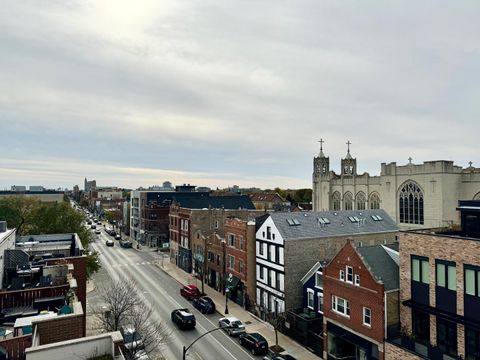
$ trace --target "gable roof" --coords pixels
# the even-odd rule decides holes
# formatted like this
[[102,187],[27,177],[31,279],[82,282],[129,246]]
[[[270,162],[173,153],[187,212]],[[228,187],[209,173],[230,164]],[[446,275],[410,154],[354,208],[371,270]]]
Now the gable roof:
[[394,290],[399,289],[399,266],[388,252],[396,252],[392,249],[388,249],[382,245],[375,245],[373,246],[368,246],[355,248],[357,252],[368,267],[372,275],[379,281],[383,282],[385,291]]
[[281,202],[285,202],[285,201],[279,194],[274,192],[275,193],[256,193],[250,194],[250,197],[252,201],[261,202],[274,202],[276,201]]
[[[385,211],[381,209],[375,210],[345,211],[305,212],[300,213],[292,212],[277,212],[269,214],[284,240],[289,240],[310,239],[328,237],[356,235],[363,234],[400,231],[396,224]],[[327,219],[328,223],[325,221],[318,219]],[[356,222],[351,222],[352,218]],[[358,223],[355,219],[359,219]]]
[[302,278],[300,281],[304,284],[320,269],[323,268],[322,264],[319,262],[317,262]]

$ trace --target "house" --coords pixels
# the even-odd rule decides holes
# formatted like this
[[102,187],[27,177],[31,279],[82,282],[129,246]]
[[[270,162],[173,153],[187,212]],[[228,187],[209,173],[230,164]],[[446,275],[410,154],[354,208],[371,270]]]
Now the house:
[[379,244],[388,244],[394,242],[398,229],[394,221],[382,210],[376,210],[327,212],[289,213],[273,213],[264,215],[256,219],[256,305],[261,316],[268,319],[275,317],[279,314],[291,309],[299,309],[302,305],[302,288],[300,280],[317,262],[333,258],[350,238],[359,246]]
[[[384,245],[357,247],[348,241],[334,258],[330,261],[323,271],[323,296],[318,295],[319,300],[324,300],[322,309],[324,329],[324,351],[323,358],[328,359],[346,358],[351,359],[385,359],[385,350],[384,339],[399,333],[399,257],[398,252]],[[307,288],[307,307],[315,309],[312,297],[315,289]]]
[[448,230],[444,232],[418,231],[400,232],[399,237],[400,261],[400,316],[402,332],[400,337],[389,340],[385,355],[390,359],[418,359],[422,358],[437,359],[453,358],[478,359],[480,355],[480,240],[479,234],[480,224],[480,201],[460,201],[457,209],[462,220],[460,231]]
[[270,193],[254,193],[249,195],[254,205],[257,210],[265,210],[265,211],[274,209],[275,206],[290,206],[290,202],[281,197],[278,193],[274,192]]

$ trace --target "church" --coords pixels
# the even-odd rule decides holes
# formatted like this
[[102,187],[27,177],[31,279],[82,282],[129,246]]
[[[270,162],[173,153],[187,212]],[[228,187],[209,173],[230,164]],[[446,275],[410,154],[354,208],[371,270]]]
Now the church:
[[381,164],[380,176],[371,176],[367,173],[357,174],[357,159],[353,157],[350,152],[351,143],[347,141],[347,154],[341,161],[341,170],[339,175],[330,169],[330,161],[323,151],[323,140],[320,140],[320,151],[313,161],[313,211],[361,210],[372,209],[384,209],[396,222],[402,230],[411,229],[445,227],[454,224],[459,224],[460,220],[457,212],[458,200],[480,200],[480,168],[473,167],[471,161],[468,167],[464,168],[454,165],[453,161],[442,160],[434,161],[425,161],[421,164],[413,164],[411,157],[406,165],[398,165],[394,162]]

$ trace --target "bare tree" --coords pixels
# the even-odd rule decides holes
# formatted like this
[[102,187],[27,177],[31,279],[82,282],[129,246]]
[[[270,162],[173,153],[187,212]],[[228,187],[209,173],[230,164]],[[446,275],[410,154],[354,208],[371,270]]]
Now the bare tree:
[[[153,309],[139,296],[138,289],[134,280],[122,278],[118,281],[113,280],[109,283],[98,288],[98,295],[100,299],[100,305],[93,309],[94,317],[100,330],[107,332],[115,331],[128,328],[133,333],[129,333],[128,345],[124,349],[124,355],[127,360],[142,359],[148,355],[157,352],[162,346],[168,342],[170,335],[169,327],[162,322],[154,319]],[[127,343],[125,330],[124,339]]]

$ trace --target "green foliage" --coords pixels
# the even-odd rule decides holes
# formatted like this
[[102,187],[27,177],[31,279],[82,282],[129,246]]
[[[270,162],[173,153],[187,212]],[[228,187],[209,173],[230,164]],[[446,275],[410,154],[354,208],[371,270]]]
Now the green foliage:
[[87,208],[89,205],[89,203],[87,199],[83,198],[80,201],[79,205],[83,208]]
[[312,189],[307,188],[305,189],[299,189],[295,191],[294,197],[294,201],[297,203],[305,202],[308,203],[312,201]]
[[[77,233],[81,241],[83,247],[88,250],[88,246],[92,238],[92,234],[84,225],[85,218],[83,214],[79,213],[66,202],[51,204],[47,203],[43,203],[36,199],[13,196],[0,199],[0,219],[5,219],[10,228],[16,228],[18,236],[34,234]],[[93,263],[99,257],[90,259],[91,255],[87,261],[87,277],[99,269],[99,265],[95,266]],[[89,268],[88,263],[92,263]]]
[[118,210],[106,210],[104,214],[106,220],[111,223],[114,220],[118,221],[121,220],[122,216],[120,211]]
[[91,251],[87,257],[87,278],[89,278],[95,273],[100,270],[101,267],[99,259],[99,253],[95,251],[92,252]]

